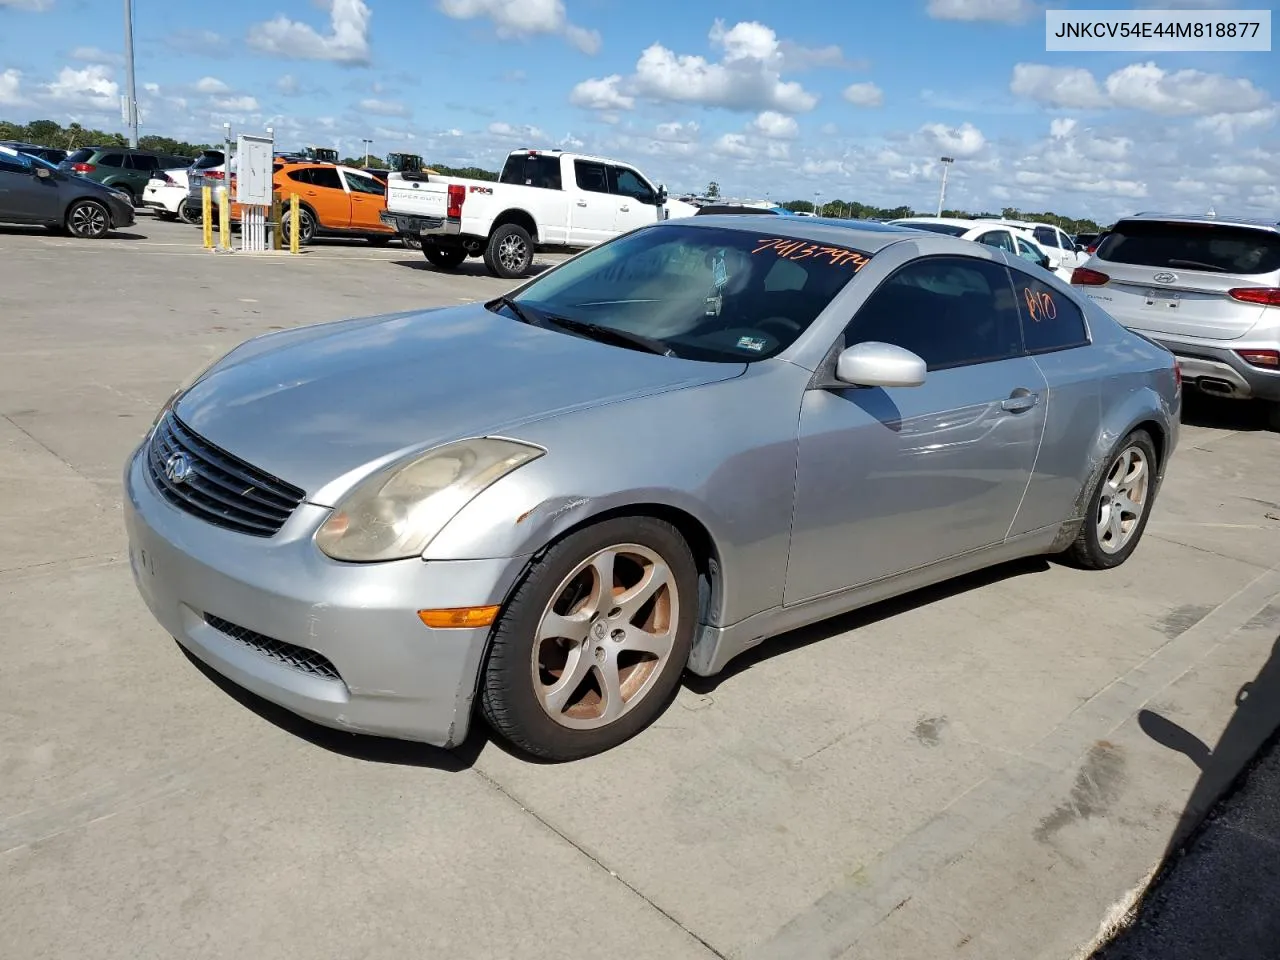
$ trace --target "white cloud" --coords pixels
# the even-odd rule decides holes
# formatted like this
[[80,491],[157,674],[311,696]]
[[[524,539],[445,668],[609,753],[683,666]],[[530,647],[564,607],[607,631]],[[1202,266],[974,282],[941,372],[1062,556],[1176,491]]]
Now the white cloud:
[[406,105],[400,102],[369,98],[359,101],[359,107],[363,112],[380,116],[399,117],[409,116],[410,110]]
[[824,136],[831,137],[836,136],[839,132],[839,126],[833,122],[827,122],[822,125],[820,131]]
[[589,109],[604,110],[631,109],[635,102],[634,97],[621,93],[620,86],[624,78],[615,74],[606,77],[588,79],[577,84],[570,93],[569,100],[571,104]]
[[488,20],[494,25],[497,35],[504,39],[521,39],[537,35],[562,35],[571,45],[592,56],[598,52],[602,42],[599,32],[576,25],[568,21],[563,0],[438,0],[438,9],[449,18],[464,20],[483,18]]
[[774,111],[763,111],[749,124],[749,130],[770,139],[782,140],[793,139],[798,136],[799,130],[797,122],[794,118]]
[[246,95],[242,96],[216,97],[210,101],[212,106],[217,110],[233,112],[251,112],[259,110],[259,104],[254,96]]
[[196,90],[201,93],[208,94],[220,94],[230,92],[230,86],[220,79],[210,76],[205,76],[198,81],[195,85]]
[[1254,125],[1266,122],[1265,113],[1271,103],[1269,95],[1246,78],[1236,78],[1189,69],[1171,72],[1148,62],[1131,64],[1113,72],[1100,84],[1091,72],[1083,68],[1024,63],[1015,64],[1010,89],[1014,95],[1054,107],[1078,109],[1120,108],[1171,116],[1194,116],[1240,114],[1256,114]]
[[797,82],[784,80],[780,76],[786,62],[777,35],[772,29],[758,22],[741,22],[728,29],[722,20],[715,20],[709,34],[710,43],[724,52],[721,61],[713,62],[702,56],[676,53],[656,42],[642,52],[633,75],[618,82],[617,86],[626,96],[641,96],[653,101],[697,104],[739,111],[774,111],[787,114],[807,112],[815,107],[819,98]]
[[696,121],[678,122],[672,122],[658,123],[653,135],[655,139],[675,143],[691,143],[697,141],[700,131],[700,126]]
[[1051,136],[1055,139],[1061,139],[1070,135],[1073,130],[1078,126],[1078,121],[1073,118],[1056,118],[1051,121],[1050,128]]
[[[95,46],[78,46],[71,51],[70,58],[76,60],[94,63],[119,64],[123,62],[123,56],[119,53],[107,51]],[[3,0],[0,0],[0,5],[3,5]]]
[[24,102],[20,91],[22,72],[14,68],[9,68],[0,73],[0,105],[15,106]]
[[537,146],[536,142],[546,140],[546,135],[540,128],[530,125],[522,125],[514,126],[505,122],[495,122],[488,125],[488,132],[497,137],[508,140],[518,140],[529,146]]
[[843,91],[842,95],[845,100],[857,106],[870,107],[877,107],[883,104],[884,98],[882,89],[872,82],[862,82],[849,85]]
[[370,57],[368,36],[371,12],[365,0],[329,0],[331,31],[330,35],[322,35],[311,25],[279,15],[269,21],[253,25],[249,30],[248,41],[251,47],[263,53],[289,58],[331,61],[350,64],[368,64]]
[[0,8],[6,8],[30,11],[35,12],[43,12],[52,8],[54,4],[54,0],[0,0]]
[[929,0],[927,11],[929,16],[935,19],[969,21],[991,21],[1015,23],[1025,20],[1034,10],[1034,4],[1028,0]]
[[1272,125],[1280,118],[1280,108],[1273,106],[1243,113],[1218,113],[1199,118],[1195,123],[1197,128],[1208,131],[1219,138],[1232,143],[1238,138],[1251,130]]
[[866,61],[851,61],[846,58],[841,47],[834,45],[810,48],[788,40],[781,40],[778,45],[778,49],[783,59],[783,70],[789,72],[820,68],[862,68],[866,66]]
[[298,94],[301,88],[299,81],[291,74],[286,74],[277,79],[275,86],[278,92],[287,96],[292,96]]
[[935,147],[950,155],[961,158],[973,156],[981,152],[987,141],[981,131],[966,121],[958,127],[949,127],[939,123],[925,124],[919,131]]
[[109,67],[93,64],[80,69],[64,66],[57,75],[57,79],[43,86],[43,96],[49,100],[71,108],[110,110],[119,108],[119,86],[110,76]]
[[159,84],[152,82],[148,82],[143,84],[144,91],[153,95],[158,95],[161,90]]
[[724,156],[745,158],[753,156],[753,151],[748,145],[746,136],[738,133],[726,133],[719,137],[712,146],[712,152]]

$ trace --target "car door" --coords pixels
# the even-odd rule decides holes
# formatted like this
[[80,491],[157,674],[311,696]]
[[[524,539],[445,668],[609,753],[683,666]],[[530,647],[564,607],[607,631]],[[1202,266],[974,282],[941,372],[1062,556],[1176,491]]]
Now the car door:
[[797,480],[785,603],[792,604],[858,586],[1004,541],[1013,522],[1033,471],[1043,430],[1045,381],[1034,360],[1024,354],[1016,298],[1007,268],[991,259],[950,255],[915,259],[889,275],[863,303],[844,330],[842,347],[870,341],[889,342],[909,349],[926,360],[929,370],[925,384],[909,388],[810,389],[803,398],[799,424]]
[[306,174],[299,192],[302,200],[314,210],[320,226],[329,229],[345,230],[351,227],[351,213],[348,195],[336,167],[316,165],[297,172]]
[[618,198],[614,228],[615,233],[623,233],[640,226],[656,222],[658,205],[657,192],[634,170],[625,166],[615,165],[609,168],[611,190]]
[[160,169],[159,161],[155,156],[135,153],[125,156],[127,173],[125,179],[136,197],[141,197],[147,183],[151,178],[152,174]]
[[50,222],[58,220],[61,215],[60,193],[58,175],[49,169],[47,178],[38,177],[35,172],[37,163],[28,157],[18,154],[0,153],[0,221],[23,222]]
[[615,235],[614,227],[618,200],[610,190],[607,166],[603,163],[576,158],[573,162],[576,191],[570,210],[569,243],[574,246],[589,246],[597,244]]
[[372,177],[343,170],[340,173],[348,191],[350,228],[370,233],[389,234],[394,232],[381,222],[379,215],[385,208],[385,187]]

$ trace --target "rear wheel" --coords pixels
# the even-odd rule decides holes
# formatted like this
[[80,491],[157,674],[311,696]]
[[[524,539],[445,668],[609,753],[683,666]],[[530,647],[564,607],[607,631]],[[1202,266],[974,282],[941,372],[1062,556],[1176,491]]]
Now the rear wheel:
[[66,220],[67,231],[77,238],[100,239],[106,235],[110,228],[110,217],[105,207],[94,200],[80,200],[72,204],[68,210]]
[[1067,551],[1067,556],[1078,565],[1087,569],[1109,569],[1120,565],[1134,552],[1145,529],[1156,492],[1157,458],[1153,441],[1145,430],[1135,430],[1122,441],[1098,480],[1089,502],[1084,522],[1075,542]]
[[434,267],[451,270],[460,266],[468,256],[462,248],[444,248],[428,246],[421,247],[425,257]]
[[664,710],[675,691],[688,658],[697,617],[697,572],[694,557],[680,533],[670,524],[648,517],[621,517],[579,530],[554,545],[534,564],[509,601],[496,627],[482,682],[481,710],[493,729],[521,750],[542,758],[562,761],[584,757],[615,747],[650,725]]
[[487,268],[492,275],[504,279],[517,279],[526,275],[532,263],[533,255],[533,242],[528,232],[518,224],[508,223],[500,226],[494,230],[490,237],[484,253],[484,260]]
[[[300,207],[298,213],[298,241],[300,246],[306,246],[314,240],[317,223],[314,215],[307,207]],[[283,216],[282,233],[282,238],[285,244],[289,244],[292,230],[292,216],[287,212]]]
[[179,218],[185,223],[191,225],[201,224],[202,220],[202,207],[194,203],[186,202],[179,207],[178,214]]

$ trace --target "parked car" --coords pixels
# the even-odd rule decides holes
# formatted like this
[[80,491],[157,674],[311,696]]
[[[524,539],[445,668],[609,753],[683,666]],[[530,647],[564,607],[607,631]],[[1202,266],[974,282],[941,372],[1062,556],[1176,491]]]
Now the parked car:
[[485,303],[299,327],[249,340],[185,384],[165,406],[126,466],[124,510],[134,577],[153,614],[187,651],[239,685],[323,725],[452,746],[465,740],[475,705],[498,733],[528,753],[561,761],[606,750],[642,730],[665,709],[685,669],[708,677],[763,639],[943,579],[1021,556],[1063,553],[1087,569],[1118,567],[1137,547],[1178,439],[1181,396],[1172,354],[1115,323],[1105,311],[1059,279],[995,248],[914,231],[795,218],[705,217],[657,222],[600,245]]
[[1280,431],[1280,224],[1273,220],[1140,214],[1118,221],[1083,267],[1076,270],[1071,281],[1124,325],[1163,344],[1179,358],[1186,381],[1204,393],[1227,398],[1260,400],[1267,405],[1270,427]]
[[1079,244],[1060,228],[1050,224],[1028,221],[991,218],[981,221],[1000,224],[1018,229],[1031,236],[1048,255],[1053,269],[1068,282],[1074,268],[1084,263],[1087,258],[1083,245]]
[[111,230],[134,224],[134,209],[123,194],[95,181],[72,175],[38,157],[21,153],[9,147],[0,146],[0,222],[38,224],[82,238],[101,239]]
[[[910,217],[888,221],[889,225],[927,231],[972,241],[1006,251],[1012,255],[1031,260],[1055,272],[1055,262],[1050,254],[1034,241],[1031,233],[1020,228],[1006,223],[994,223],[988,220],[935,217]],[[1048,263],[1029,255],[1028,249],[1038,250]],[[1069,271],[1064,274],[1059,272],[1062,279],[1069,280]],[[1021,246],[1018,238],[1024,242]]]
[[67,155],[67,151],[61,149],[26,143],[19,141],[4,140],[0,142],[0,146],[5,146],[30,156],[35,156],[55,165],[61,162]]
[[698,216],[733,214],[754,215],[762,214],[767,215],[793,216],[792,212],[780,206],[764,207],[740,204],[712,203],[698,207],[693,215]]
[[158,170],[153,172],[144,189],[142,200],[142,205],[153,210],[163,219],[181,218],[185,223],[198,223],[201,215],[201,206],[190,202],[189,167],[180,167],[166,170]]
[[507,158],[497,183],[410,172],[393,172],[387,180],[387,208],[382,220],[399,233],[421,236],[423,253],[431,264],[441,269],[455,269],[469,257],[482,257],[490,274],[506,279],[524,277],[530,270],[535,249],[579,249],[589,247],[639,226],[672,217],[693,216],[696,207],[668,199],[664,186],[654,186],[638,169],[618,161],[551,150],[514,150]]
[[65,171],[77,173],[126,193],[136,206],[143,195],[147,183],[154,171],[188,165],[191,159],[137,149],[114,147],[83,147],[69,154],[58,166]]

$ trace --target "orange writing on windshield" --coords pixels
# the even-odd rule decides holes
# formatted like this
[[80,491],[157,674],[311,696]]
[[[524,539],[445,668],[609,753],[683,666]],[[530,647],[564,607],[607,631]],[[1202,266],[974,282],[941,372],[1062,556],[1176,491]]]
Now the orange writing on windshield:
[[851,265],[856,272],[866,265],[869,258],[862,254],[844,248],[814,244],[807,241],[784,238],[761,238],[752,253],[758,254],[768,250],[774,250],[780,258],[797,261],[814,258],[825,258],[832,266]]
[[1024,287],[1024,299],[1030,319],[1034,322],[1039,322],[1042,318],[1050,320],[1056,318],[1056,305],[1051,295],[1047,292],[1038,294],[1029,287]]

